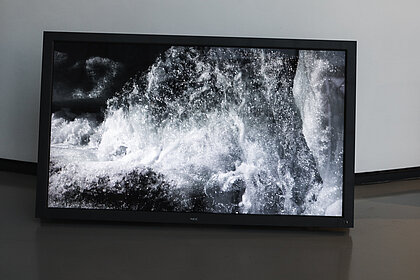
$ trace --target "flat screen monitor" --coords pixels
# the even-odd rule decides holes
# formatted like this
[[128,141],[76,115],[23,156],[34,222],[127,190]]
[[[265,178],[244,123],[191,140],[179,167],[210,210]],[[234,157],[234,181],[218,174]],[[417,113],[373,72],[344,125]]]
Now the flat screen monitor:
[[351,227],[353,223],[354,150],[356,42],[346,41],[221,37],[45,32],[43,52],[37,200],[37,216],[46,219],[76,219],[179,223],[330,227]]

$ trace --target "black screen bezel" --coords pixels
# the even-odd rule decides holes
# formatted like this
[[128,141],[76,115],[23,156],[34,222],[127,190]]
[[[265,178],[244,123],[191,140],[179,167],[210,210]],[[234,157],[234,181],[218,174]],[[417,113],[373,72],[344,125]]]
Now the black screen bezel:
[[[355,102],[356,80],[356,41],[351,41],[253,38],[164,35],[144,35],[100,33],[48,32],[44,32],[42,64],[41,93],[37,180],[36,217],[43,219],[98,220],[105,221],[161,222],[168,223],[211,224],[283,226],[312,227],[323,227],[344,228],[353,227],[354,213],[354,160],[355,138]],[[156,44],[194,46],[244,47],[285,49],[326,50],[346,51],[345,100],[345,110],[343,176],[343,199],[342,216],[267,215],[243,214],[188,213],[182,212],[148,212],[117,210],[49,208],[47,203],[48,195],[48,173],[50,149],[51,104],[53,76],[53,58],[55,42],[85,42],[108,43]]]

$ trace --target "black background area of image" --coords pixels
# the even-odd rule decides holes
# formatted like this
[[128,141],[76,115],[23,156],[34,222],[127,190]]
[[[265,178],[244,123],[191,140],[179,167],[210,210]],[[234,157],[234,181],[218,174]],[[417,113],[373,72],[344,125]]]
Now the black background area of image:
[[[52,98],[52,113],[59,111],[64,109],[69,112],[76,115],[87,113],[95,113],[102,119],[107,100],[113,96],[121,89],[128,80],[137,74],[145,71],[155,62],[157,58],[170,47],[166,45],[150,44],[111,44],[84,42],[56,42],[54,45],[54,51],[59,52],[65,56],[64,60],[58,63],[54,62],[54,88]],[[116,63],[120,66],[113,80],[104,87],[101,95],[95,98],[77,98],[72,95],[74,91],[78,89],[87,92],[93,89],[97,85],[92,82],[86,69],[86,60],[96,57],[103,58]]]

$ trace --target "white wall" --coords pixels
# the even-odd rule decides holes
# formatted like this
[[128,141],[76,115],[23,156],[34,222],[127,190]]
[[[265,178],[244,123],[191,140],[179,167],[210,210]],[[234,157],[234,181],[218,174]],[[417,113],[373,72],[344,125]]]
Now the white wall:
[[420,22],[418,1],[404,0],[398,1],[376,0],[290,0],[286,1],[274,0],[106,0],[99,1],[75,0],[0,0],[0,158],[4,158],[35,162],[37,158],[37,146],[42,37],[42,30],[86,31],[132,33],[185,34],[293,38],[350,39],[358,41],[357,125],[356,146],[356,172],[420,166],[420,52],[417,48],[420,44]]

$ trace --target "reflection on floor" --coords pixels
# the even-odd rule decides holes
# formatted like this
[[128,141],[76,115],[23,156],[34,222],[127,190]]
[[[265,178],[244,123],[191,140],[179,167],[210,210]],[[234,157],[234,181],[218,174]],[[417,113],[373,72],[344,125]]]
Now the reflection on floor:
[[311,230],[238,227],[204,227],[107,223],[42,223],[34,217],[36,177],[12,173],[0,172],[0,279],[184,279],[356,279],[418,279],[420,272],[420,180],[406,181],[356,187],[355,216],[355,228],[344,232],[318,231]]

